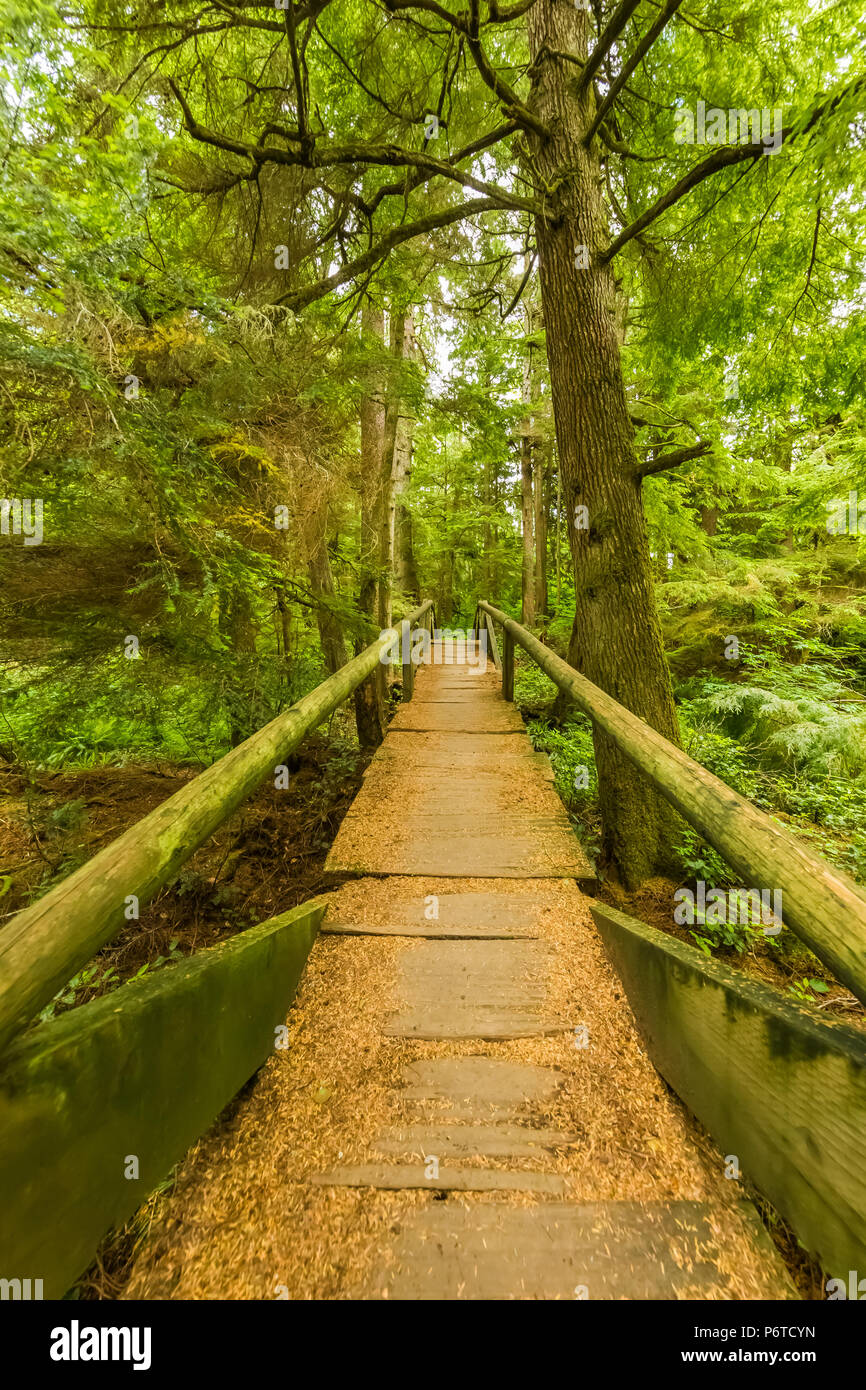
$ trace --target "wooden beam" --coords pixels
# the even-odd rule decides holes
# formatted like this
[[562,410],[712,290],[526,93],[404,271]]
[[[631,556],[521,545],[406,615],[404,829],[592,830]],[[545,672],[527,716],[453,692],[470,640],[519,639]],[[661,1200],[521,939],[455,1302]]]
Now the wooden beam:
[[487,603],[480,603],[481,610],[503,626],[557,686],[612,739],[655,788],[731,864],[748,887],[781,889],[783,897],[782,914],[784,921],[861,1001],[866,1002],[866,895],[847,875],[816,855],[788,829],[759,810],[566,663],[519,624]]
[[722,1154],[735,1157],[740,1170],[770,1201],[829,1274],[847,1280],[849,1269],[866,1270],[866,1188],[863,1181],[863,1157],[866,1152],[866,1036],[856,1029],[823,1020],[782,995],[665,934],[603,904],[591,904],[591,912],[623,985],[655,1066],[720,1145]]
[[[127,913],[133,905],[136,912],[177,875],[182,865],[284,759],[378,667],[381,655],[399,640],[399,632],[392,627],[321,685],[236,748],[127,831],[31,907],[17,914],[0,932],[0,1049],[99,949],[128,923]],[[433,603],[429,600],[408,616],[409,623],[417,622]]]

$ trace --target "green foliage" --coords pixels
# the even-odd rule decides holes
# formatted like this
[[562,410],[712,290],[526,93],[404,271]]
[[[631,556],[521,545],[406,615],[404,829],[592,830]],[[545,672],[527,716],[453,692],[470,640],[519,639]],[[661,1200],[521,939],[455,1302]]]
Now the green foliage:
[[818,995],[827,994],[829,987],[826,982],[816,978],[804,976],[789,985],[788,989],[799,1002],[810,1002]]

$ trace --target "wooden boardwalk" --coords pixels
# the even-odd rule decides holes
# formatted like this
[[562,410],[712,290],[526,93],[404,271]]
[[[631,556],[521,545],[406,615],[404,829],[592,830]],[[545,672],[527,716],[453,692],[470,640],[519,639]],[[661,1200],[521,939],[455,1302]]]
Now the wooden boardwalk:
[[348,879],[336,893],[289,1021],[290,1048],[270,1061],[252,1087],[182,1164],[177,1185],[136,1264],[127,1296],[463,1299],[638,1299],[795,1297],[789,1278],[754,1212],[711,1144],[699,1137],[645,1055],[621,987],[602,950],[579,887],[593,875],[554,790],[548,762],[533,752],[517,712],[502,699],[496,673],[480,674],[469,664],[422,667],[412,702],[400,708],[333,845],[326,867]]

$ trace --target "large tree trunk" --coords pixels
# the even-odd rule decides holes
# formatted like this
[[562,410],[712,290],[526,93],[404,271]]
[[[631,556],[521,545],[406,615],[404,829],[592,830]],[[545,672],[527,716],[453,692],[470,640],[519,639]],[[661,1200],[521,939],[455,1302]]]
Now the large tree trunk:
[[548,614],[548,565],[547,554],[548,522],[550,503],[550,441],[545,438],[537,448],[534,471],[534,524],[535,546],[535,599],[536,615]]
[[[523,624],[530,627],[535,621],[535,552],[533,478],[533,452],[534,440],[533,421],[530,408],[533,388],[532,345],[527,343],[523,368],[522,399],[526,408],[521,424],[521,493],[522,549],[521,611]],[[527,336],[533,329],[531,312],[526,310]]]
[[[376,570],[379,542],[380,485],[385,428],[384,385],[381,372],[371,370],[366,392],[360,407],[361,456],[360,494],[361,500],[358,608],[370,621],[370,633],[355,642],[355,654],[359,653],[372,637],[372,629],[377,620],[377,595]],[[377,670],[356,689],[354,699],[358,740],[363,748],[375,747],[383,741],[385,724],[383,672]],[[384,316],[381,310],[365,302],[362,312],[362,329],[368,341],[384,339]]]
[[[395,464],[400,414],[399,381],[393,374],[387,385],[382,455],[380,465],[379,577],[378,621],[382,629],[390,627],[392,616],[392,578],[394,570],[395,510]],[[404,357],[406,320],[404,312],[392,309],[390,319],[390,350],[397,366]]]
[[[402,500],[411,482],[414,430],[415,421],[402,410],[398,413],[393,473],[393,531],[391,542],[395,579],[398,589],[420,603],[420,588],[415,560],[411,513]],[[415,359],[414,321],[411,311],[406,311],[403,335],[403,357],[409,360]]]
[[719,510],[717,507],[711,507],[701,506],[700,511],[700,515],[701,527],[708,536],[712,537],[716,535]]
[[[582,60],[587,56],[588,14],[560,0],[537,0],[527,15],[533,64],[531,106],[552,131],[548,140],[531,139],[536,174],[550,192],[536,226],[542,300],[568,539],[575,571],[575,619],[568,657],[571,664],[672,741],[679,742],[676,716],[653,593],[649,552],[616,331],[617,309],[613,273],[596,256],[609,244],[597,151],[583,148],[582,137],[596,108],[593,91],[576,98],[576,66],[566,55]],[[603,822],[603,857],[630,887],[671,864],[677,819],[610,739],[595,731],[595,745]],[[583,246],[588,254],[588,266],[581,268]]]

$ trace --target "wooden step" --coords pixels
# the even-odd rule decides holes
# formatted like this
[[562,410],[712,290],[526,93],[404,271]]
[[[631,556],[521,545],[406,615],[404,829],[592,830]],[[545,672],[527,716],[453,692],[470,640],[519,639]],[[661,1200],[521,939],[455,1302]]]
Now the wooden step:
[[571,1021],[555,1018],[543,1009],[547,991],[543,977],[550,947],[539,941],[444,941],[436,939],[404,955],[395,989],[400,1004],[384,1030],[385,1035],[421,1039],[463,1039],[498,1040],[531,1036],[545,1036],[571,1030]]
[[380,1155],[425,1160],[430,1155],[452,1158],[498,1156],[507,1158],[538,1157],[540,1150],[557,1150],[571,1147],[578,1142],[578,1136],[553,1129],[504,1124],[499,1125],[469,1124],[413,1124],[382,1132],[373,1143],[373,1150]]
[[310,1180],[316,1185],[331,1187],[369,1187],[383,1190],[420,1189],[436,1191],[475,1192],[517,1191],[559,1196],[567,1191],[566,1180],[553,1174],[487,1169],[452,1169],[440,1168],[436,1177],[427,1177],[428,1165],[361,1165],[335,1169],[328,1173],[316,1175]]
[[373,1270],[358,1297],[406,1300],[447,1300],[470,1299],[616,1300],[729,1299],[731,1281],[719,1266],[723,1247],[745,1237],[758,1244],[775,1275],[778,1299],[796,1298],[790,1279],[770,1241],[746,1211],[722,1211],[698,1201],[674,1201],[667,1203],[607,1202],[584,1204],[542,1202],[529,1207],[475,1202],[470,1206],[451,1201],[414,1207],[402,1214],[392,1264]]

